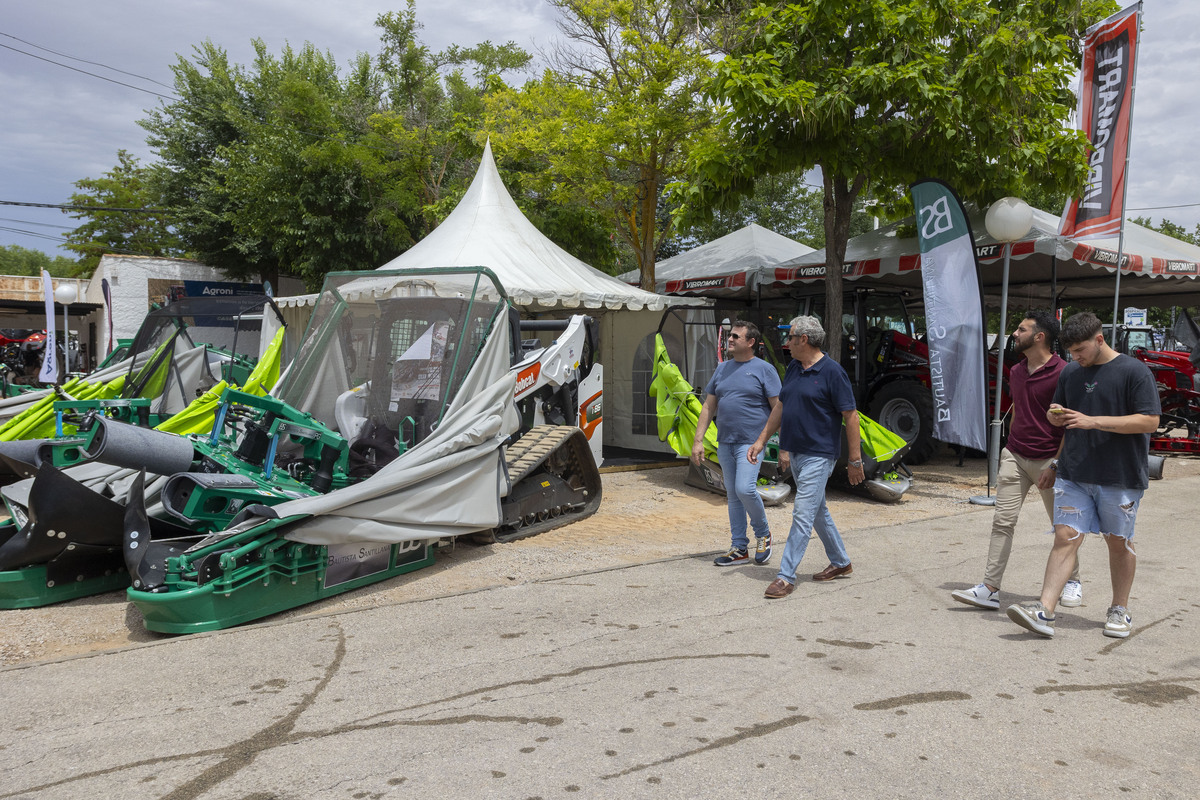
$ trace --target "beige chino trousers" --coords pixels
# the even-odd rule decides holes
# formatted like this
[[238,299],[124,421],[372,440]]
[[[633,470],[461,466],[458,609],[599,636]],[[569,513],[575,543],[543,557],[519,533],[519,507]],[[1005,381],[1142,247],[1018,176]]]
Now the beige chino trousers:
[[[1002,448],[1000,455],[992,529],[991,533],[987,566],[984,579],[986,584],[999,589],[1009,558],[1016,523],[1030,488],[1035,487],[1040,473],[1049,466],[1051,459],[1029,459],[1010,452],[1007,448]],[[1038,491],[1053,530],[1054,492],[1053,487]],[[1079,581],[1079,568],[1077,558],[1070,579]]]

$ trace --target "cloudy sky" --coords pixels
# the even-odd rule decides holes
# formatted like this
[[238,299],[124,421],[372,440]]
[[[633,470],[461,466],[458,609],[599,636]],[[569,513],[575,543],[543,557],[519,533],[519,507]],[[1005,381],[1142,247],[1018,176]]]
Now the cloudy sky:
[[[251,61],[250,39],[261,37],[276,54],[284,44],[311,42],[345,65],[358,52],[377,53],[379,39],[373,22],[380,13],[404,8],[401,0],[341,0],[335,4],[308,0],[195,0],[185,3],[139,0],[41,0],[35,3],[9,3],[0,21],[0,200],[33,203],[66,203],[80,178],[98,177],[115,166],[117,150],[126,149],[147,162],[152,159],[137,121],[160,101],[153,93],[171,94],[171,66],[179,55],[191,57],[193,45],[208,39],[225,49],[236,63]],[[1200,162],[1195,155],[1194,139],[1200,128],[1200,90],[1194,81],[1200,62],[1200,4],[1193,0],[1146,0],[1141,54],[1138,67],[1127,215],[1170,219],[1192,230],[1200,221]],[[450,44],[512,41],[532,51],[550,44],[556,36],[555,10],[544,0],[418,0],[417,11],[426,44],[436,51]],[[0,204],[0,246],[14,244],[51,253],[74,221],[59,211]]]

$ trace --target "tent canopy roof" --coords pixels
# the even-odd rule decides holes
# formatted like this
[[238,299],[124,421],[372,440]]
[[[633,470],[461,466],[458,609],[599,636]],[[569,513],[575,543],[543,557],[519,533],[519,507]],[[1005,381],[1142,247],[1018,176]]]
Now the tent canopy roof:
[[[814,252],[813,248],[753,223],[745,227],[656,264],[655,269],[656,289],[661,292],[673,294],[684,294],[692,292],[709,296],[716,295],[728,296],[747,295],[750,283],[747,278],[759,269],[776,265]],[[641,279],[638,271],[630,271],[618,277],[634,285]]]
[[[1034,209],[1032,230],[1012,247],[1009,285],[1011,295],[1049,302],[1054,281],[1059,303],[1109,300],[1114,293],[1118,238],[1079,241],[1057,235],[1058,216]],[[1124,300],[1153,305],[1189,305],[1200,302],[1200,248],[1126,221],[1120,296]],[[885,285],[921,289],[919,244],[915,237],[901,238],[899,231],[915,231],[912,216],[849,240],[844,261],[845,277],[850,281],[872,276]],[[779,290],[790,286],[823,280],[825,269],[825,250],[819,250],[758,273],[763,289]],[[969,214],[985,289],[998,289],[1002,278],[1003,246],[986,232],[983,212],[974,208]]]
[[566,252],[541,233],[522,213],[505,188],[497,170],[489,142],[485,148],[478,171],[467,192],[451,214],[428,236],[380,269],[403,269],[450,266],[485,266],[495,272],[515,305],[537,309],[576,308],[641,309],[660,310],[672,305],[702,304],[708,301],[670,298],[633,287],[590,266]]

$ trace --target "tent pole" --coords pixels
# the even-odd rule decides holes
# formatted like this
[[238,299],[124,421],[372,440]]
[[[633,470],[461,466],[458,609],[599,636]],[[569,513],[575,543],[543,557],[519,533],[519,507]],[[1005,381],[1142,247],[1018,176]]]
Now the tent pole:
[[[1138,57],[1141,49],[1140,39],[1134,51],[1131,79],[1129,117],[1124,170],[1122,176],[1122,194],[1118,248],[1116,268],[1116,280],[1114,290],[1113,316],[1110,346],[1115,348],[1117,339],[1118,316],[1121,272],[1123,260],[1125,212],[1128,184],[1129,156],[1132,145],[1132,124],[1136,94],[1136,78]],[[1137,10],[1138,27],[1140,31],[1142,10],[1140,1]]]
[[1058,302],[1057,285],[1057,259],[1056,255],[1051,255],[1051,272],[1050,313],[1057,319]]
[[1112,327],[1110,339],[1110,346],[1115,348],[1117,339],[1121,269],[1123,257],[1124,233],[1124,200],[1122,206],[1122,215],[1117,257],[1117,265],[1116,280],[1114,290],[1114,299],[1112,323]]
[[1008,242],[1005,246],[1005,254],[1003,268],[1001,303],[997,347],[997,360],[996,364],[994,405],[988,456],[989,476],[989,492],[998,482],[998,476],[1002,419],[1001,408],[1003,377],[1003,365],[1006,341],[1006,322],[1009,284],[1010,258],[1013,242]]

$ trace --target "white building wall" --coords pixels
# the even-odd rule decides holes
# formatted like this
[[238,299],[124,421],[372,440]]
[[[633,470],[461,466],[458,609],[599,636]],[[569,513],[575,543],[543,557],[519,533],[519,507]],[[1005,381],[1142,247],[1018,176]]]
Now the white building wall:
[[[101,282],[104,278],[109,281],[112,300],[113,338],[133,338],[149,310],[149,296],[148,283],[149,279],[220,281],[230,280],[222,271],[195,261],[169,258],[117,255],[104,255],[88,285],[85,301],[103,306],[105,302]],[[96,351],[101,356],[108,351],[108,333],[105,312],[101,310],[94,313],[87,321],[96,323],[97,334]]]

